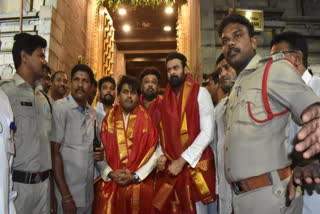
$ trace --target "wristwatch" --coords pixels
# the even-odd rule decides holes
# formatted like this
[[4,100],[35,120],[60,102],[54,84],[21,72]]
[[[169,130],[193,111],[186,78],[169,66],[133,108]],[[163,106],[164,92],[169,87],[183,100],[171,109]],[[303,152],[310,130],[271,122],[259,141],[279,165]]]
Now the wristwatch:
[[134,176],[134,180],[136,183],[139,179],[139,176],[135,173],[131,174]]

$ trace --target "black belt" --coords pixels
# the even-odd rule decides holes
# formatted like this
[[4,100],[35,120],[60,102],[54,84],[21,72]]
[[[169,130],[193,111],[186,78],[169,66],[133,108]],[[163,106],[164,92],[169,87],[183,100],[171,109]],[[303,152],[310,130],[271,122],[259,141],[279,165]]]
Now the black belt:
[[50,176],[51,172],[51,170],[49,170],[42,172],[28,172],[16,170],[13,170],[12,177],[13,181],[16,182],[28,184],[32,184],[39,183],[44,181]]

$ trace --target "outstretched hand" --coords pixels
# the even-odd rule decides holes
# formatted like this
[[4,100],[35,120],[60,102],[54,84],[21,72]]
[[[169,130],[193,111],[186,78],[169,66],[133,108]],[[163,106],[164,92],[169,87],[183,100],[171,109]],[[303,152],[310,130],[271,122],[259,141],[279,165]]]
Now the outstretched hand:
[[303,158],[308,159],[320,152],[320,104],[318,103],[317,103],[310,106],[303,112],[302,116],[303,126],[297,136],[300,141],[295,147],[296,151],[301,152],[303,152]]

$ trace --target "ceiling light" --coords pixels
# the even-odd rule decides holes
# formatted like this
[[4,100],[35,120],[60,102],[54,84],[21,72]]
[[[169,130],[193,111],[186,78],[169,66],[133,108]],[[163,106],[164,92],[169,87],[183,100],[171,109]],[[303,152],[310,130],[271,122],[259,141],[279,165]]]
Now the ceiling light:
[[123,26],[123,29],[125,32],[129,32],[131,29],[130,25],[126,24]]
[[163,30],[168,32],[171,31],[171,27],[169,26],[165,26],[163,29]]
[[120,8],[118,12],[120,16],[121,15],[126,15],[127,13],[126,9],[122,8]]
[[165,13],[169,14],[173,13],[173,8],[171,7],[166,7],[165,9]]

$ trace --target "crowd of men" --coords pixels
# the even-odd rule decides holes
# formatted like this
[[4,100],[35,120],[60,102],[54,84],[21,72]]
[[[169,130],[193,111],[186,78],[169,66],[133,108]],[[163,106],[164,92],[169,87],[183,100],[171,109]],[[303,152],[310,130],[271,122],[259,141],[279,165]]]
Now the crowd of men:
[[[276,35],[271,43],[270,56],[263,58],[256,54],[257,44],[252,24],[242,16],[233,14],[224,18],[219,26],[218,32],[222,42],[222,52],[216,61],[217,69],[209,74],[206,88],[202,86],[189,74],[186,57],[179,53],[170,53],[166,59],[168,82],[163,95],[159,95],[160,77],[159,71],[152,67],[144,69],[139,79],[124,75],[117,83],[111,76],[102,77],[97,83],[90,67],[79,63],[72,68],[70,82],[65,71],[52,72],[45,59],[46,40],[39,36],[22,33],[15,35],[12,53],[16,70],[12,79],[0,80],[0,141],[1,175],[0,213],[36,214],[41,213],[116,214],[223,214],[251,214],[318,213],[320,209],[320,166],[319,162],[320,144],[320,78],[307,69],[308,46],[304,37],[298,33],[288,32]],[[96,108],[92,107],[98,89]]]

